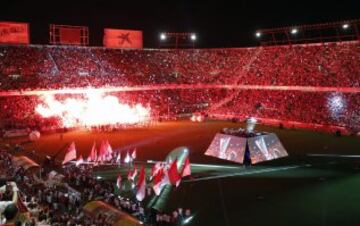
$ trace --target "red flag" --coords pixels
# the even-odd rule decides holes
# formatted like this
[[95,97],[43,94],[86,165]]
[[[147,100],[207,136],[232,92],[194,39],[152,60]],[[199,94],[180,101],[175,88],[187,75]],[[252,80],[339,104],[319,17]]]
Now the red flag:
[[63,165],[72,160],[76,159],[76,153],[75,144],[73,141],[68,148],[65,155],[64,159],[62,163]]
[[156,174],[154,178],[153,185],[153,189],[155,193],[157,196],[160,195],[162,187],[163,187],[162,185],[162,181],[164,174],[162,167]]
[[121,189],[121,174],[118,174],[116,185],[119,190]]
[[87,159],[88,162],[95,161],[97,160],[97,156],[96,143],[94,142],[91,150],[89,155]]
[[180,184],[181,178],[178,172],[177,166],[177,162],[175,159],[171,165],[168,171],[168,174],[169,180],[171,184],[176,185],[176,187]]
[[188,156],[185,161],[184,166],[182,172],[182,177],[190,176],[191,174],[190,162]]
[[143,165],[140,171],[139,179],[137,185],[137,189],[136,198],[138,201],[142,201],[145,197],[146,184],[145,175],[145,169]]
[[107,151],[106,142],[104,141],[102,141],[100,145],[100,147],[98,157],[99,161],[105,161],[106,159]]
[[135,164],[134,167],[133,171],[129,170],[131,169],[129,167],[128,176],[128,180],[133,180],[133,182],[135,178],[138,172],[137,173],[137,168]]
[[84,162],[82,155],[80,155],[76,160],[76,166],[78,166]]
[[162,167],[161,168],[161,164],[162,163],[158,162],[154,165],[153,166],[151,170],[151,176],[150,174],[151,178],[155,176]]
[[130,158],[129,152],[127,152],[124,160],[125,163],[129,163],[131,160],[131,156]]
[[135,148],[132,153],[131,156],[131,157],[133,160],[136,159],[137,155],[136,151],[138,150]]

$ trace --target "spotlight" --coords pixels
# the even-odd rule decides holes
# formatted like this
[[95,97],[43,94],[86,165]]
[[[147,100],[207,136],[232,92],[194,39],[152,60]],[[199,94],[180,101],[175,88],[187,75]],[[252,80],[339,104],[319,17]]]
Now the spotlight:
[[160,36],[160,40],[164,41],[164,39],[165,41],[167,37],[165,33],[161,33]]
[[190,37],[191,40],[194,41],[198,38],[197,37],[196,34],[191,34]]
[[298,33],[298,29],[297,28],[293,28],[291,31],[291,34],[297,34]]
[[261,37],[261,33],[260,32],[256,32],[255,35],[258,39],[259,38]]
[[344,29],[348,29],[349,28],[349,24],[346,23],[342,25],[343,30]]

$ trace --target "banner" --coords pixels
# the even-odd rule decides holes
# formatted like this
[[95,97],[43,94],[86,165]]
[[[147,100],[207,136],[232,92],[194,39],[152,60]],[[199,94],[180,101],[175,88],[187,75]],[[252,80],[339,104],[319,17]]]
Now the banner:
[[28,44],[30,43],[29,32],[29,25],[26,23],[6,22],[0,22],[0,43],[22,44]]
[[61,27],[60,30],[60,43],[65,44],[81,44],[81,28],[73,27],[75,28],[69,27]]
[[126,48],[139,49],[143,48],[143,38],[142,31],[133,30],[129,30],[111,29],[106,28],[104,31],[103,43],[105,47],[112,48]]

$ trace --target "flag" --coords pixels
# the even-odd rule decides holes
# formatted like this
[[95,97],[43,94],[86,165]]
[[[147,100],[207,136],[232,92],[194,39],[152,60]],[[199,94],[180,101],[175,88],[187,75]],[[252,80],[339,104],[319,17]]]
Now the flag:
[[109,143],[107,139],[105,142],[105,152],[106,160],[109,160],[107,161],[111,160],[113,152],[112,148]]
[[84,162],[82,155],[80,155],[76,160],[76,166],[78,166]]
[[142,166],[139,177],[137,185],[136,199],[139,201],[142,201],[145,197],[146,183],[145,174],[145,170],[144,166]]
[[137,155],[136,151],[138,150],[135,148],[134,147],[133,153],[132,151],[131,157],[133,160],[136,159]]
[[94,142],[91,150],[89,155],[87,159],[88,162],[95,161],[97,160],[97,156],[96,143]]
[[191,171],[189,157],[187,157],[185,161],[184,166],[182,172],[182,177],[190,176],[191,175]]
[[135,164],[134,167],[133,171],[129,170],[131,169],[129,167],[128,176],[128,180],[130,180],[134,181],[135,178],[138,172],[137,173],[137,168]]
[[163,185],[162,187],[162,182],[164,175],[163,169],[159,169],[154,178],[153,184],[152,189],[153,187],[154,193],[158,196],[159,196],[161,192]]
[[116,180],[116,185],[119,190],[121,189],[121,174],[118,174],[117,181]]
[[160,162],[156,162],[158,163],[154,164],[151,170],[151,174],[150,177],[153,178],[158,172],[162,167],[161,168],[161,163]]
[[131,158],[128,151],[127,150],[126,156],[124,160],[125,163],[129,163],[131,160]]
[[104,141],[102,141],[100,145],[100,147],[98,155],[98,160],[101,161],[105,161],[106,159],[107,151],[106,142]]
[[76,159],[76,153],[75,144],[76,143],[72,142],[66,151],[66,153],[64,159],[62,163],[63,165],[72,160]]
[[169,180],[171,184],[176,185],[176,187],[180,184],[181,178],[178,172],[177,166],[177,162],[175,159],[171,165],[168,171],[168,174]]
[[116,160],[116,163],[119,164],[121,163],[121,154],[122,153],[118,152]]

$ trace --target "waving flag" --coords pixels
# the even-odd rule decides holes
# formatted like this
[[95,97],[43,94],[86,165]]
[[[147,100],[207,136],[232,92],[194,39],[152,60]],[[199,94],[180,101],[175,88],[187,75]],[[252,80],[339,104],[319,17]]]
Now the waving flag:
[[162,167],[161,168],[161,164],[160,162],[156,162],[158,163],[154,164],[151,170],[151,173],[150,178],[153,178],[158,172]]
[[164,176],[164,174],[163,169],[159,169],[154,178],[153,184],[152,189],[153,187],[154,193],[158,196],[159,196],[161,192],[163,186],[162,185],[162,180]]
[[131,156],[131,157],[133,160],[136,159],[137,155],[137,149],[135,148],[132,153]]
[[130,168],[129,167],[128,176],[128,180],[130,180],[134,181],[136,176],[138,172],[137,173],[137,168],[135,164],[134,167],[133,171],[132,172]]
[[129,152],[127,152],[124,160],[125,163],[130,163],[131,159],[130,154],[129,156]]
[[76,166],[77,166],[81,165],[84,161],[82,155],[80,155],[76,160]]
[[145,171],[145,169],[143,165],[142,168],[141,168],[138,182],[137,187],[136,199],[139,201],[142,201],[145,197],[146,191],[145,193],[146,188]]
[[184,166],[182,172],[182,177],[185,177],[191,175],[191,171],[189,157],[187,157],[185,161]]
[[175,159],[171,165],[168,171],[168,174],[169,180],[171,184],[176,185],[177,188],[180,183],[181,179],[181,177],[178,172],[177,166],[177,162]]
[[76,151],[75,144],[76,143],[72,142],[66,151],[66,153],[64,159],[62,163],[63,165],[67,163],[72,160],[76,159]]
[[88,162],[95,161],[93,162],[97,161],[97,156],[96,143],[94,142],[91,150],[89,155],[87,159]]
[[122,178],[121,180],[121,174],[118,174],[117,181],[116,180],[116,185],[119,190],[121,189],[121,182]]
[[117,164],[121,164],[121,154],[119,151],[117,155],[116,162]]

